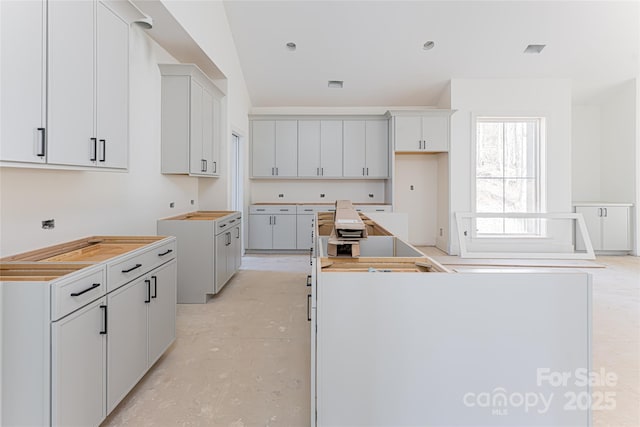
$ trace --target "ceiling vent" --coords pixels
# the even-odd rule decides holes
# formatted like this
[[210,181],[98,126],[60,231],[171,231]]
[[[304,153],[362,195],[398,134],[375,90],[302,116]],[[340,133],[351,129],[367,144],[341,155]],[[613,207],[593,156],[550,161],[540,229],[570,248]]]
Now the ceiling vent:
[[539,54],[544,49],[546,45],[542,44],[530,44],[525,48],[524,53],[531,54]]
[[337,80],[329,80],[328,83],[328,87],[331,88],[343,88],[343,81]]

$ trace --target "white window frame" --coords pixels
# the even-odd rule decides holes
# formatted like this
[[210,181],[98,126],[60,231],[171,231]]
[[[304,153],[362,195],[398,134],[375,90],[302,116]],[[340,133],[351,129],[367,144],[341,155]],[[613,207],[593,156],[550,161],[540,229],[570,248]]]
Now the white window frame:
[[[477,126],[479,121],[492,121],[496,122],[517,121],[527,121],[534,120],[538,122],[537,158],[536,171],[536,183],[538,198],[538,203],[537,212],[527,212],[533,214],[546,212],[546,139],[547,119],[545,114],[533,113],[522,114],[478,113],[472,113],[471,118],[471,154],[470,158],[471,168],[471,207],[473,213],[478,213],[476,204],[477,198],[477,169],[476,165],[477,153]],[[523,234],[509,233],[478,233],[474,218],[474,226],[472,230],[472,237],[482,239],[513,239],[546,238],[546,232],[545,222],[541,221],[539,228],[537,233],[527,233]],[[508,218],[508,213],[502,212],[495,213],[504,218]],[[480,217],[487,217],[483,215]]]

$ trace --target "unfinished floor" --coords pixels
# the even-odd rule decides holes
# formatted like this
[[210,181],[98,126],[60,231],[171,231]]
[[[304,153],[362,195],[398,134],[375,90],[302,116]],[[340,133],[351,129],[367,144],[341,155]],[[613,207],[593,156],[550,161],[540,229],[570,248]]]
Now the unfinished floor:
[[[309,255],[251,255],[243,258],[242,268],[220,294],[206,304],[178,305],[177,338],[175,343],[108,418],[102,426],[200,426],[249,427],[280,426],[303,427],[309,425],[309,375],[310,341],[306,310],[308,288],[304,285],[309,269]],[[593,369],[616,373],[619,379],[613,390],[595,389],[615,392],[616,409],[608,411],[594,411],[593,426],[639,427],[640,420],[640,257],[599,257],[597,261],[607,267],[584,269],[594,275],[593,306]]]

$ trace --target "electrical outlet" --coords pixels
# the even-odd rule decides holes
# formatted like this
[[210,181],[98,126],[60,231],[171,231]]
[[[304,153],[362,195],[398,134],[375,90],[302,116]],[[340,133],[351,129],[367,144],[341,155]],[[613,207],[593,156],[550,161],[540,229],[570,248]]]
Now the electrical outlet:
[[55,221],[54,219],[50,219],[48,220],[43,220],[41,224],[42,224],[42,229],[51,229],[55,228]]
[[279,194],[278,195],[279,198],[284,198],[284,194],[281,193]]
[[323,193],[321,193],[320,196],[320,198],[325,198],[325,194]]
[[169,206],[170,208],[174,208],[175,206],[175,202],[170,202]]
[[195,202],[192,198],[190,201],[191,206],[192,205],[196,204],[195,203]]
[[440,228],[439,231],[440,238],[441,237],[443,236],[443,228]]
[[414,190],[414,185],[410,185],[410,190]]
[[372,193],[370,193],[368,194],[369,198],[374,198],[374,194]]

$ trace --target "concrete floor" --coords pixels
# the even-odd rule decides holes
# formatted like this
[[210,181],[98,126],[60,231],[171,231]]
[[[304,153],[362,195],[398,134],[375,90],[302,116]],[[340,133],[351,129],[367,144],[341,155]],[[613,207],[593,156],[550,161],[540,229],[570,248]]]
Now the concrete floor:
[[[309,269],[309,256],[252,255],[244,257],[242,269],[216,297],[201,305],[178,305],[177,338],[175,343],[108,418],[102,426],[212,426],[237,427],[282,426],[301,427],[309,425],[309,370],[310,344],[305,279]],[[593,371],[614,372],[619,378],[614,388],[594,388],[594,391],[614,391],[616,409],[593,411],[593,426],[640,427],[640,257],[599,257],[597,262],[607,267],[582,269],[593,274]]]

